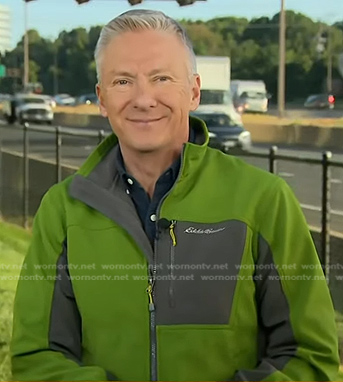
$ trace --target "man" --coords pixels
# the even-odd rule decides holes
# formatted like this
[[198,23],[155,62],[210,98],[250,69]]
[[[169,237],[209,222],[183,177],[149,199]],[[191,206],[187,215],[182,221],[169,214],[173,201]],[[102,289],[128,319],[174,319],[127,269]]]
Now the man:
[[106,139],[93,153],[77,173],[51,189],[44,198],[34,223],[33,238],[16,295],[12,347],[13,376],[15,380],[59,380],[72,381],[125,380],[202,381],[241,380],[250,381],[311,380],[321,381],[334,380],[338,367],[337,337],[331,300],[305,220],[293,194],[283,180],[208,147],[208,132],[203,122],[189,117],[189,113],[197,108],[200,98],[200,79],[196,72],[194,54],[187,36],[177,23],[160,12],[135,10],[120,15],[103,29],[96,50],[98,77],[97,91],[102,115],[108,118],[115,134]]

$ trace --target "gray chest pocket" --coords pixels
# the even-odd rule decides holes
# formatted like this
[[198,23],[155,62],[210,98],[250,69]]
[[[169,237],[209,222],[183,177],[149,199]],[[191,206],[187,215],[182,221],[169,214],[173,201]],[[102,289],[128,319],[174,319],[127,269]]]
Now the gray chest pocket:
[[166,230],[161,237],[157,258],[160,267],[155,290],[157,324],[163,325],[182,324],[228,324],[232,303],[245,245],[247,228],[243,222],[231,220],[218,223],[197,223],[176,221],[174,226]]

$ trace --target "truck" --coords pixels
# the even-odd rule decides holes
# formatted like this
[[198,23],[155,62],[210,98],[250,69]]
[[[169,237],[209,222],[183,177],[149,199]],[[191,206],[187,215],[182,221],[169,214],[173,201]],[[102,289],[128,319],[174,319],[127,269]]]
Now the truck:
[[230,86],[231,93],[234,105],[236,108],[243,107],[246,112],[266,113],[268,110],[268,101],[270,96],[267,92],[266,86],[263,80],[232,80]]
[[25,122],[43,123],[52,124],[53,118],[53,111],[51,105],[49,104],[44,96],[34,94],[18,93],[3,103],[3,108],[2,112],[4,117],[7,121],[9,123],[19,122],[21,124]]
[[238,125],[242,125],[241,115],[237,112],[234,106],[230,92],[230,85],[231,69],[230,58],[225,56],[196,56],[197,72],[200,76],[201,82],[201,97],[200,104],[198,108],[199,112],[206,111],[210,111],[221,112],[227,114],[233,122]]

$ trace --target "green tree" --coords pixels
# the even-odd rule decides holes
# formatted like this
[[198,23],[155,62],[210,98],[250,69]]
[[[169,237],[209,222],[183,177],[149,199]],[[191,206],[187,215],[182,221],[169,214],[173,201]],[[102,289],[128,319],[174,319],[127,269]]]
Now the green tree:
[[216,34],[215,32],[211,31],[205,23],[201,22],[183,22],[185,28],[189,36],[193,43],[195,54],[200,55],[220,55],[223,53],[224,43],[223,39],[220,34]]
[[[232,66],[232,79],[260,79],[265,81],[269,91],[273,94],[277,93],[279,21],[279,13],[271,17],[261,17],[250,20],[244,18],[228,17],[221,17],[206,21],[181,20],[181,23],[187,31],[192,41],[196,55],[207,55],[230,56]],[[43,84],[45,93],[53,93],[58,85],[58,91],[77,95],[94,91],[96,80],[96,69],[94,59],[94,51],[102,26],[93,26],[88,30],[81,28],[61,32],[55,41],[43,38],[34,30],[29,30],[30,52],[30,78]],[[343,22],[337,23],[331,26],[314,21],[302,14],[292,11],[286,11],[287,27],[286,31],[287,91],[287,98],[291,99],[322,91],[326,76],[328,55],[332,54],[334,76],[337,70],[337,54],[343,52]],[[2,63],[11,68],[19,68],[23,73],[23,38],[13,50],[2,57]],[[22,78],[16,79],[7,78],[0,80],[1,92],[13,91],[21,87]],[[322,31],[329,31],[330,43],[320,56],[317,50],[318,36]]]

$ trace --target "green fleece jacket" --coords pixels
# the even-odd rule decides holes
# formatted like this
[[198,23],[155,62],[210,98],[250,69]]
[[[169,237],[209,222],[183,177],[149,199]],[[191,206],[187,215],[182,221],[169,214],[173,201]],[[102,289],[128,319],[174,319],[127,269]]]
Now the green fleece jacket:
[[153,248],[146,236],[134,205],[115,167],[117,140],[113,134],[96,149],[76,174],[51,188],[44,197],[34,222],[32,244],[26,257],[16,293],[11,351],[14,380],[57,381],[150,380],[173,381],[334,381],[338,370],[338,348],[333,306],[315,248],[302,212],[291,190],[282,179],[247,164],[243,161],[208,147],[208,133],[205,125],[199,120],[191,119],[192,126],[197,132],[196,143],[187,143],[183,148],[180,173],[172,189],[162,200],[156,213],[157,234]]

